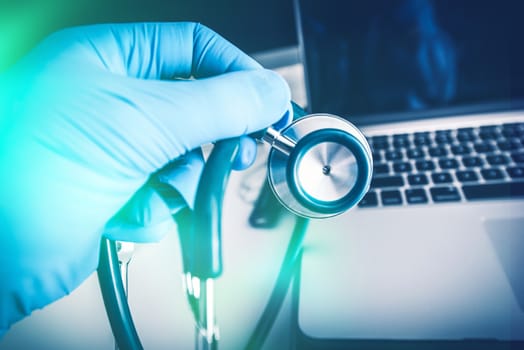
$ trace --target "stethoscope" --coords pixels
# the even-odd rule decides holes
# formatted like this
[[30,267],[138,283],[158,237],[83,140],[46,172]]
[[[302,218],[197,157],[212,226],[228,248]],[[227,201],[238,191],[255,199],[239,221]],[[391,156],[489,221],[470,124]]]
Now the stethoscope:
[[[283,206],[296,215],[296,223],[272,294],[245,348],[256,349],[261,347],[270,330],[284,299],[301,253],[301,249],[309,218],[327,218],[341,214],[356,205],[366,193],[370,185],[372,172],[372,157],[370,148],[363,134],[347,120],[330,114],[307,114],[304,110],[293,103],[294,120],[290,125],[279,131],[272,128],[266,130],[261,139],[271,146],[267,163],[267,180],[275,196]],[[196,322],[196,349],[217,349],[219,337],[214,305],[214,280],[222,274],[221,235],[221,208],[231,169],[239,149],[239,140],[235,138],[217,142],[207,160],[200,179],[193,211],[186,210],[176,216],[182,251],[186,294]],[[126,296],[127,290],[122,277],[121,265],[129,261],[128,254],[121,249],[119,260],[118,242],[102,239],[98,274],[105,307],[118,348],[122,350],[143,349],[130,312]]]

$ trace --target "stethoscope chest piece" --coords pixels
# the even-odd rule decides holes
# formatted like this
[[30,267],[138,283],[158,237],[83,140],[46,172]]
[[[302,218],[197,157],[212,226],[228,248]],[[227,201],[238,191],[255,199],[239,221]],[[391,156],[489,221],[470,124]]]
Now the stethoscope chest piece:
[[270,185],[277,198],[287,209],[300,216],[312,218],[323,218],[337,215],[349,209],[359,202],[367,191],[371,180],[372,165],[371,150],[363,134],[352,124],[344,119],[328,114],[313,114],[297,120],[279,133],[269,130],[264,138],[272,145],[268,160],[268,177]]

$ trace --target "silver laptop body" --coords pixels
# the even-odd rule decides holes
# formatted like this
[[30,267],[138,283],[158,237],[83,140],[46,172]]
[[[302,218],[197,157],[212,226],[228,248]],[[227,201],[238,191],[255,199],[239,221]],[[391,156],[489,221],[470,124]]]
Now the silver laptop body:
[[[303,253],[298,294],[297,323],[302,336],[313,339],[409,341],[524,340],[524,179],[522,175],[524,147],[524,110],[518,107],[523,91],[523,50],[501,52],[501,58],[486,52],[484,63],[499,64],[488,72],[484,66],[471,66],[466,49],[471,46],[476,50],[490,49],[490,41],[504,40],[505,48],[522,41],[524,30],[517,31],[514,13],[523,6],[516,1],[374,1],[370,2],[295,0],[301,49],[304,61],[309,105],[312,110],[342,114],[361,128],[372,144],[376,157],[373,193],[358,207],[336,218],[311,222]],[[443,78],[425,91],[410,91],[409,85],[399,83],[397,92],[392,79],[402,75],[409,84],[430,81]],[[507,32],[513,31],[512,37],[496,38],[504,31],[493,29],[502,24]],[[350,39],[356,37],[368,46],[351,47]],[[462,46],[453,33],[462,33],[469,44]],[[485,31],[475,36],[475,27],[481,20]],[[507,75],[489,85],[500,71]],[[368,65],[370,61],[380,66],[375,73]],[[417,74],[427,77],[409,77],[410,70]],[[474,88],[485,80],[488,87]],[[437,147],[443,147],[445,154],[439,154]],[[360,101],[351,100],[352,91]],[[410,54],[403,58],[402,47]],[[435,68],[420,67],[435,64]],[[448,62],[433,63],[441,59]]]

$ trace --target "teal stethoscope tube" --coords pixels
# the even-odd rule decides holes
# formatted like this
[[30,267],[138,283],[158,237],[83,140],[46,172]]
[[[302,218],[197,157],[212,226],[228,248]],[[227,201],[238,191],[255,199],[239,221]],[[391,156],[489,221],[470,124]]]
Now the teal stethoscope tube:
[[[184,261],[184,269],[202,280],[218,277],[222,272],[221,223],[223,198],[231,170],[231,167],[239,149],[239,139],[235,138],[217,142],[207,161],[202,174],[197,192],[194,213],[192,213],[192,225],[184,225],[184,227],[192,232],[184,232],[182,242]],[[143,349],[133,321],[120,275],[119,263],[114,240],[102,239],[98,271],[98,276],[105,307],[116,342],[120,350],[139,350]]]
[[[345,131],[330,129],[322,129],[312,132],[297,142],[289,157],[289,164],[286,169],[287,179],[291,184],[289,188],[296,200],[313,212],[318,211],[330,214],[344,211],[357,204],[368,189],[371,176],[371,155],[369,147],[361,134],[357,137]],[[206,163],[198,187],[194,211],[191,215],[190,224],[182,225],[185,231],[181,233],[181,245],[183,250],[184,270],[202,280],[217,278],[222,273],[221,230],[222,204],[233,162],[238,154],[239,146],[239,138],[217,141]],[[296,166],[310,149],[320,142],[340,143],[354,154],[359,170],[353,189],[342,198],[332,201],[319,201],[312,197],[300,186]],[[115,242],[103,238],[102,242],[98,272],[99,280],[105,306],[115,339],[120,350],[138,350],[143,349],[132,318],[121,278]],[[300,256],[302,244],[307,227],[308,218],[298,217],[273,293],[247,345],[247,349],[257,349],[262,345],[277,315],[285,296]],[[306,114],[301,108],[294,104],[295,117],[301,117]]]

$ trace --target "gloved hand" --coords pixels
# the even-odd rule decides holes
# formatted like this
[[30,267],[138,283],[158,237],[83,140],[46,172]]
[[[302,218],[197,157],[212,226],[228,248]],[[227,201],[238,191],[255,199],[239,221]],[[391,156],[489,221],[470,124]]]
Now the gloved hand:
[[[231,44],[204,26],[192,23],[160,24],[140,24],[99,25],[69,29],[51,35],[27,56],[0,77],[0,336],[16,321],[72,291],[97,268],[100,237],[106,232],[113,238],[131,241],[157,241],[171,224],[171,211],[157,193],[145,183],[153,172],[168,179],[181,195],[179,205],[191,205],[202,164],[198,146],[221,139],[246,134],[266,127],[282,118],[289,108],[289,91],[283,80],[275,74],[265,70]],[[242,152],[245,166],[254,156],[253,143],[244,138]]]

